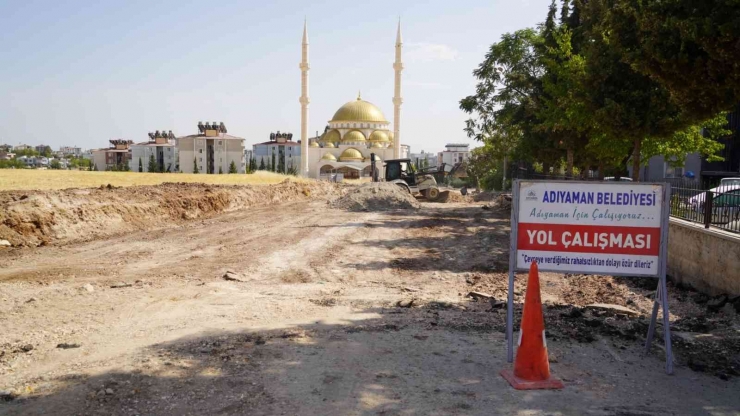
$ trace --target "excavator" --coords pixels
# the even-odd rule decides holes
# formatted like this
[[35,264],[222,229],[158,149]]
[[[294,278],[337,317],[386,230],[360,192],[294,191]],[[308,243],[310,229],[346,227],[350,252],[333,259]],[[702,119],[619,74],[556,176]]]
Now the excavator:
[[[452,176],[460,168],[461,163],[450,165],[443,163],[437,167],[436,166],[419,169],[415,169],[410,159],[390,159],[385,161],[385,181],[396,184],[414,196],[421,195],[426,199],[430,201],[437,201],[440,197],[440,190],[438,186],[438,182],[443,182],[445,177]],[[371,156],[371,167],[373,172],[377,172],[375,165],[375,158],[373,153]],[[373,182],[379,182],[378,174],[373,175]]]

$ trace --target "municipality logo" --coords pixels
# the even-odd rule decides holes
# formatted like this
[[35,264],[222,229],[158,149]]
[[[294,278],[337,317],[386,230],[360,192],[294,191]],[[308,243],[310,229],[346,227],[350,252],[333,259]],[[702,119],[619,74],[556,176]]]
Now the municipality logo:
[[536,194],[535,191],[531,190],[529,190],[526,195],[526,200],[536,200],[538,199]]

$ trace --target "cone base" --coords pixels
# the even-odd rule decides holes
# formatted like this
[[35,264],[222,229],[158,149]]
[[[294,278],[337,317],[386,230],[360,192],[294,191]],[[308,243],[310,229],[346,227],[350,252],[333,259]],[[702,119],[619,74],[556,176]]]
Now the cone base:
[[512,369],[505,369],[500,372],[501,376],[509,382],[512,387],[518,390],[528,390],[551,389],[564,389],[564,384],[560,379],[551,376],[548,380],[539,380],[535,381],[525,380],[515,376]]

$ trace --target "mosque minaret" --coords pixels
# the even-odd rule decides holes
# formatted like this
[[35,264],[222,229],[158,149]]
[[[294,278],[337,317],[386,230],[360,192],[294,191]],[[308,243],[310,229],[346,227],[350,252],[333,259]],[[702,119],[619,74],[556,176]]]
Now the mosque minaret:
[[301,109],[301,165],[299,169],[301,176],[308,176],[309,169],[308,150],[308,136],[309,106],[310,101],[309,96],[309,62],[309,47],[307,31],[307,21],[304,20],[303,36],[302,41],[302,60],[300,64],[301,74],[301,95],[300,99]]
[[396,41],[395,48],[395,61],[393,65],[395,73],[393,105],[394,103],[394,120],[393,124],[394,132],[394,158],[401,158],[400,135],[400,119],[401,105],[403,101],[401,95],[401,73],[403,69],[402,56],[401,58],[402,46],[401,27],[399,18]]

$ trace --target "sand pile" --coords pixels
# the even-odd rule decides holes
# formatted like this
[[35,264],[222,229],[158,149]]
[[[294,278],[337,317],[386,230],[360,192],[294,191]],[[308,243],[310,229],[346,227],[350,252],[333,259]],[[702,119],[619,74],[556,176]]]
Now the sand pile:
[[440,196],[437,202],[448,203],[469,203],[473,202],[473,198],[470,194],[463,196],[459,190],[453,189],[454,190],[442,191],[440,192]]
[[389,183],[368,183],[349,189],[345,195],[333,202],[332,206],[335,208],[344,209],[352,211],[379,211],[401,209],[412,209],[419,208],[420,204],[409,192],[395,184]]
[[287,180],[277,185],[236,186],[175,183],[168,183],[160,185],[118,188],[107,187],[53,191],[20,191],[0,192],[0,240],[7,240],[14,246],[34,246],[61,242],[84,241],[129,232],[169,226],[190,220],[251,207],[269,205],[292,201],[336,197],[341,189],[336,185],[325,182],[300,183]]

